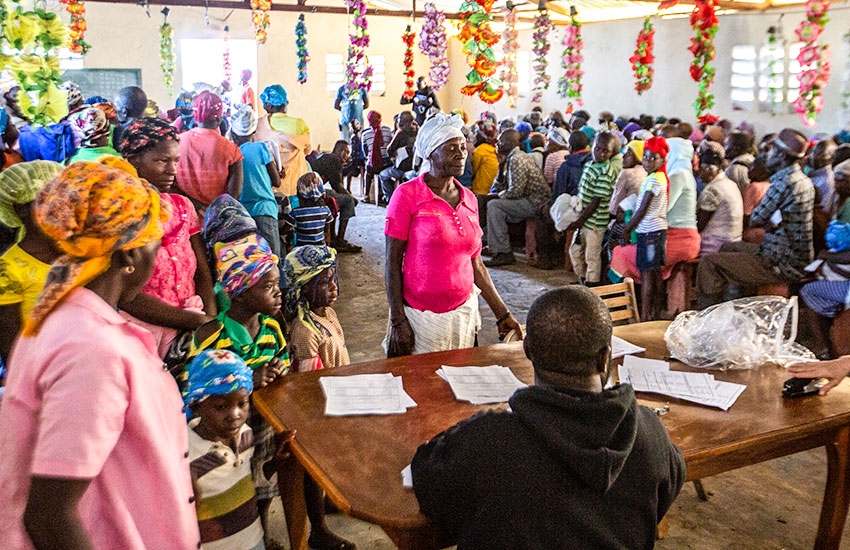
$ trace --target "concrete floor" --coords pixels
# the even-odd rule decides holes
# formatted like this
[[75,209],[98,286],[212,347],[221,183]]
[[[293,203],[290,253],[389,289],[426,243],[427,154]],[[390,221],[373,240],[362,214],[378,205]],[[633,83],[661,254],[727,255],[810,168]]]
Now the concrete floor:
[[[704,484],[711,497],[707,502],[699,502],[692,484],[687,484],[668,514],[669,534],[656,545],[661,550],[685,549],[694,550],[735,549],[805,549],[813,547],[826,476],[826,455],[822,448],[705,479]],[[383,279],[384,259],[384,208],[361,204],[349,228],[348,240],[365,248],[361,255],[341,255],[339,272],[340,296],[336,309],[345,331],[352,363],[384,358],[381,342],[385,333],[388,309]],[[490,270],[496,287],[516,317],[524,324],[529,304],[543,291],[568,283],[565,270],[545,271],[528,268],[521,255],[517,253],[518,263],[514,266]],[[334,531],[357,544],[361,550],[388,550],[396,548],[377,526],[340,515],[330,515],[327,521]],[[481,300],[483,327],[478,341],[484,345],[498,342],[494,316]],[[281,508],[272,508],[272,533],[278,541],[286,541]],[[850,528],[845,527],[842,549],[850,550]]]

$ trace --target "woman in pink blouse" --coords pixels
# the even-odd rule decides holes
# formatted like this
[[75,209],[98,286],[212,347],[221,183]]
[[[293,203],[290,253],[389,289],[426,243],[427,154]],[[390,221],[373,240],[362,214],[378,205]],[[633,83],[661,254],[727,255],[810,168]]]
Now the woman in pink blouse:
[[481,324],[477,295],[479,290],[495,315],[500,339],[512,330],[522,330],[499,295],[481,259],[481,232],[475,195],[461,186],[455,178],[463,174],[467,154],[460,116],[439,114],[424,123],[415,142],[416,153],[426,161],[420,176],[400,186],[393,195],[388,207],[385,231],[387,260],[385,277],[391,316],[384,345],[389,357],[472,347]]

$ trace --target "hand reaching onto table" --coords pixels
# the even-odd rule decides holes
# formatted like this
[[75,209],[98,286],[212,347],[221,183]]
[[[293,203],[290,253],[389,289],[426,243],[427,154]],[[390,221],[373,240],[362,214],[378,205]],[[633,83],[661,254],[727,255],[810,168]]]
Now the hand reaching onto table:
[[788,367],[788,371],[796,378],[825,378],[829,381],[820,389],[819,394],[824,395],[837,385],[846,377],[850,374],[850,356],[843,356],[833,360],[817,362],[804,362],[793,364]]

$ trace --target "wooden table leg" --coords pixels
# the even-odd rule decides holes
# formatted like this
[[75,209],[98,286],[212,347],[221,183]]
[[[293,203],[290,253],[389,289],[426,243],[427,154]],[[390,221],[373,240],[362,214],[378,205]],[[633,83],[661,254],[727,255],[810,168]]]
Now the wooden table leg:
[[416,529],[394,529],[382,526],[383,529],[392,541],[398,546],[399,550],[436,550],[449,545],[442,544],[436,531],[429,526]]
[[834,440],[826,446],[828,462],[828,472],[825,492],[815,544],[815,548],[819,550],[839,550],[840,543],[850,503],[850,455],[850,427],[843,427],[837,431]]
[[291,457],[280,461],[278,472],[278,483],[286,521],[291,550],[308,550],[308,543],[306,504],[304,494],[304,482],[305,470],[295,457]]

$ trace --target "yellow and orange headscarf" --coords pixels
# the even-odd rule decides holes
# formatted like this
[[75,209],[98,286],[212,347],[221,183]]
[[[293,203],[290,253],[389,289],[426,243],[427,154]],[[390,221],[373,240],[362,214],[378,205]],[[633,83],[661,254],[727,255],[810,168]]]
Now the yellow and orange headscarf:
[[111,158],[105,163],[75,162],[42,188],[34,204],[35,219],[42,231],[51,238],[63,254],[53,262],[40,296],[23,330],[23,335],[34,335],[40,324],[53,308],[75,288],[84,286],[109,269],[114,251],[132,249],[145,246],[160,239],[163,233],[162,223],[168,219],[168,209],[161,206],[160,197],[155,188],[137,177],[135,169],[122,159]]

